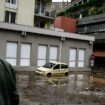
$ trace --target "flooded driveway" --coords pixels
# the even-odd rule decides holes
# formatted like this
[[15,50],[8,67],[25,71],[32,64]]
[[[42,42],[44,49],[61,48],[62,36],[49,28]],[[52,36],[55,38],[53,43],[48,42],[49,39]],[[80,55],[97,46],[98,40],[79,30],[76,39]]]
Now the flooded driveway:
[[105,93],[104,91],[100,91],[92,90],[93,86],[93,83],[90,83],[89,78],[87,81],[86,79],[84,80],[82,75],[78,75],[76,79],[74,75],[69,75],[68,77],[58,76],[57,76],[50,78],[44,77],[39,75],[35,75],[35,81],[28,86],[20,89],[19,90],[21,98],[21,102],[20,105],[105,105]]

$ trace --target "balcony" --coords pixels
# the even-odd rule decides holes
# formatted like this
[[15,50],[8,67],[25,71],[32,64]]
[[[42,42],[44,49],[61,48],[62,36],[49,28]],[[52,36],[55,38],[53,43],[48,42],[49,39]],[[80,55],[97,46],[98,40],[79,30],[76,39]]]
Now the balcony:
[[5,5],[5,7],[13,9],[17,9],[17,4],[14,4],[6,2]]
[[55,17],[55,11],[46,11],[40,12],[37,8],[35,11],[35,16],[40,17],[51,19],[54,19]]
[[101,22],[105,21],[105,13],[97,15],[87,17],[80,19],[78,19],[78,25],[77,23],[78,27],[80,25],[90,24],[94,23]]
[[105,23],[103,22],[104,23],[100,23],[88,25],[78,26],[78,28],[77,32],[82,33],[100,33],[105,32]]

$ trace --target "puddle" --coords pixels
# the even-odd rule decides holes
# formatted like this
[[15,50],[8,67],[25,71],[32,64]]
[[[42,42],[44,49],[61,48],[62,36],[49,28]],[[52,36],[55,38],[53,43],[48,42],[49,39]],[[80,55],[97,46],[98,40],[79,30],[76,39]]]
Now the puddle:
[[59,88],[65,86],[67,91],[70,93],[73,93],[71,92],[76,91],[83,90],[90,87],[89,86],[88,83],[85,87],[84,83],[85,85],[87,82],[88,81],[84,81],[82,76],[78,76],[76,80],[74,76],[74,75],[69,76],[71,75],[67,76],[69,77],[61,76],[54,76],[50,78],[44,77],[42,79],[41,75],[39,79],[38,77],[38,80],[36,80],[36,85],[43,85],[41,84],[46,85],[47,85],[51,87],[51,86],[55,86]]
[[[50,78],[45,77],[37,75],[36,74],[35,80],[31,86],[27,87],[22,90],[21,89],[22,93],[23,91],[22,98],[31,100],[29,101],[36,104],[33,105],[36,105],[39,101],[40,105],[81,105],[105,105],[104,103],[105,103],[104,99],[105,95],[103,92],[90,91],[90,86],[94,86],[92,82],[89,81],[89,78],[85,79],[84,79],[83,75],[80,74],[76,76],[71,74],[67,77],[61,76],[54,76]],[[89,84],[91,83],[91,85]]]

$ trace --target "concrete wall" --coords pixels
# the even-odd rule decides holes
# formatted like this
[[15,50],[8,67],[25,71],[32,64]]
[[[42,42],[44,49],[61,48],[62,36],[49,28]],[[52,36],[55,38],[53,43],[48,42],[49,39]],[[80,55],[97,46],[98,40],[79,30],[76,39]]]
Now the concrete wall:
[[[60,49],[60,45],[61,39],[59,37],[39,35],[38,34],[28,33],[27,34],[25,37],[21,36],[21,32],[11,31],[4,30],[0,30],[0,57],[4,59],[5,59],[6,51],[6,42],[9,41],[17,42],[18,44],[18,51],[17,64],[16,69],[19,70],[28,70],[33,71],[33,70],[35,71],[37,64],[38,47],[39,44],[46,45],[47,45],[48,50],[47,53],[47,61],[49,61],[49,50],[50,46],[55,45],[53,46],[58,46],[58,61],[59,59],[60,53],[59,55]],[[76,49],[82,48],[86,49],[85,63],[85,67],[83,68],[70,68],[70,71],[74,70],[79,71],[83,71],[90,70],[89,65],[89,60],[92,53],[92,45],[90,45],[88,41],[84,41],[69,39],[65,39],[65,40],[62,44],[61,57],[61,61],[64,62],[68,63],[69,61],[69,51],[70,47],[78,48]],[[32,45],[31,48],[31,54],[30,67],[21,67],[19,66],[20,62],[20,47],[21,43],[30,43]]]
[[34,14],[35,4],[35,0],[19,0],[18,3],[18,7],[17,18],[16,23],[19,24],[26,25],[33,26],[34,20]]

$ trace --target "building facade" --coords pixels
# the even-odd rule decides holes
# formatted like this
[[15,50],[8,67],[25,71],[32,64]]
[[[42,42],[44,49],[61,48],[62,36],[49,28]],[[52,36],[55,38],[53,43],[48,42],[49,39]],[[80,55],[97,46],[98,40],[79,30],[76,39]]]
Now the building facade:
[[[104,44],[105,40],[104,41],[105,37],[105,34],[104,36],[105,32],[105,0],[100,0],[102,1],[96,0],[72,0],[70,4],[60,13],[59,12],[58,16],[65,16],[78,19],[77,26],[77,33],[85,35],[94,36],[96,39],[93,46],[93,52],[94,50],[93,56],[95,64],[94,65],[94,70],[100,71],[104,77],[105,73],[105,72],[102,72],[105,71],[105,63],[104,65],[105,59],[105,42]],[[101,71],[102,69],[103,71]]]
[[34,26],[44,28],[50,28],[51,23],[53,22],[54,16],[53,11],[52,13],[50,6],[51,8],[51,4],[52,0],[0,0],[0,21],[11,23],[13,23],[23,25]]
[[67,16],[73,18],[82,18],[94,15],[96,15],[100,14],[105,13],[105,0],[100,0],[102,1],[96,0],[72,0],[70,4],[69,2],[69,4],[62,12],[58,13],[58,16]]
[[[25,80],[23,79],[29,77],[29,81],[31,81],[31,79],[35,78],[35,71],[38,66],[41,66],[50,61],[59,61],[67,63],[69,66],[69,70],[75,74],[77,78],[79,77],[88,78],[91,70],[90,65],[90,57],[93,51],[93,46],[92,42],[94,41],[94,37],[88,36],[83,36],[79,34],[68,33],[51,30],[50,30],[46,28],[50,28],[50,25],[54,18],[53,17],[53,13],[50,8],[51,4],[51,0],[4,0],[0,0],[0,58],[4,59],[14,66],[17,71],[18,80]],[[74,75],[71,76],[75,77]]]
[[61,1],[63,2],[52,2],[52,8],[51,6],[52,10],[55,10],[56,12],[56,13],[61,11],[65,8],[67,7],[70,2],[66,1],[68,2]]
[[47,61],[48,62],[52,60],[55,61],[59,61],[66,62],[69,66],[71,71],[75,70],[80,71],[89,71],[91,70],[89,65],[90,59],[90,57],[92,53],[92,47],[93,45],[89,42],[93,42],[94,41],[94,37],[84,36],[84,37],[80,35],[71,33],[68,33],[55,31],[44,29],[26,26],[24,26],[13,24],[6,23],[0,22],[0,57],[3,59],[5,59],[14,66],[19,69],[25,68],[31,70],[35,70],[36,68],[36,67],[44,65]]
[[95,40],[93,48],[94,54],[93,52],[95,59],[94,57],[95,61],[95,68],[99,69],[100,70],[102,69],[100,68],[105,68],[105,63],[104,65],[105,59],[105,14],[99,14],[101,15],[97,15],[83,18],[84,19],[79,19],[77,25],[77,33],[84,34],[86,34],[90,36],[94,36],[96,40]]

